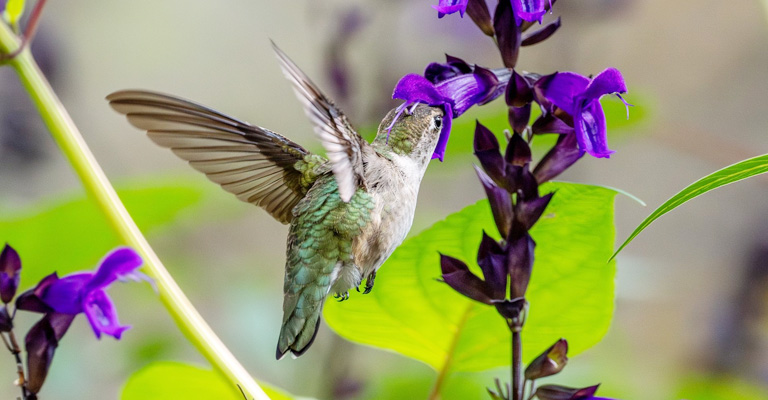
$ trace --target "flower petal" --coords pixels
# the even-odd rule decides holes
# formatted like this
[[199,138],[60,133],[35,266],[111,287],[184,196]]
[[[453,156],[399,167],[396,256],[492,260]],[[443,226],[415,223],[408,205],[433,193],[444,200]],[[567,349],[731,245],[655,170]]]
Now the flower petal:
[[441,162],[443,161],[452,126],[452,115],[453,113],[450,104],[446,103],[444,106],[445,114],[443,117],[443,123],[440,135],[437,143],[436,148],[431,158],[434,159],[438,158]]
[[467,6],[467,0],[440,0],[438,5],[431,6],[438,11],[439,18],[441,18],[445,15],[452,14],[459,11],[462,18]]
[[557,19],[549,23],[543,27],[534,32],[523,35],[521,42],[521,46],[528,46],[536,44],[545,40],[553,34],[560,28],[561,24],[561,19],[559,16]]
[[407,104],[418,102],[422,102],[429,105],[436,105],[441,104],[445,101],[443,97],[431,82],[422,76],[417,74],[407,74],[397,84],[393,92],[392,98],[405,100]]
[[466,111],[472,106],[484,101],[494,93],[498,85],[498,81],[495,76],[491,71],[475,66],[475,73],[469,74],[459,75],[438,83],[435,87],[443,99],[451,99],[453,106],[453,116],[458,117]]
[[104,290],[94,290],[85,298],[82,305],[83,311],[87,317],[97,338],[100,338],[102,333],[115,337],[116,339],[120,339],[122,332],[130,328],[130,326],[120,326],[114,305]]
[[466,12],[479,28],[487,35],[493,37],[495,33],[487,4],[485,0],[469,0],[467,6]]
[[516,16],[520,19],[531,22],[535,21],[540,22],[547,10],[546,6],[548,2],[545,0],[511,0],[511,4]]
[[483,170],[476,166],[474,166],[479,179],[485,190],[498,231],[502,237],[507,237],[511,227],[511,223],[513,216],[512,202],[510,194],[504,189],[496,185],[493,181]]
[[100,262],[98,269],[85,289],[86,292],[106,287],[113,282],[121,277],[129,274],[141,266],[143,261],[139,254],[133,249],[127,247],[123,247],[114,250],[106,255],[104,259]]
[[27,311],[43,313],[48,313],[53,311],[51,307],[44,303],[42,299],[43,295],[53,283],[60,280],[55,272],[43,278],[35,287],[24,292],[17,297],[15,303],[16,308]]
[[470,272],[465,263],[457,259],[441,254],[441,265],[443,281],[459,293],[472,299],[487,304],[492,304],[490,289],[480,278]]
[[619,70],[612,68],[608,68],[594,77],[585,90],[582,98],[587,101],[596,100],[605,94],[616,93],[625,93],[627,90],[624,80]]
[[575,134],[568,134],[566,135],[561,135],[556,144],[541,160],[537,165],[533,172],[539,184],[541,184],[552,179],[564,171],[582,157],[586,152],[579,148]]
[[500,245],[483,231],[483,236],[478,250],[477,261],[483,273],[485,283],[490,290],[492,299],[504,299],[507,285],[507,266],[505,261],[506,257]]
[[576,111],[575,102],[576,98],[582,95],[590,82],[588,78],[572,72],[560,72],[549,76],[543,77],[536,83],[542,87],[542,90],[545,97],[568,114],[573,115]]
[[[494,14],[494,27],[498,45],[505,67],[510,68],[514,68],[516,64],[521,43],[521,30],[519,25],[522,22],[514,10],[512,5],[506,0],[499,1]],[[512,0],[513,3],[521,0]]]
[[42,294],[41,298],[43,302],[57,312],[69,314],[76,314],[83,311],[82,306],[82,297],[86,286],[93,277],[94,273],[86,272],[69,275],[59,279],[52,283]]
[[21,260],[17,252],[12,247],[5,243],[5,246],[0,254],[0,299],[6,304],[10,302],[14,297],[20,281]]
[[574,115],[574,122],[579,146],[591,155],[597,158],[609,158],[613,151],[608,148],[607,141],[607,133],[605,116],[599,101],[593,100],[577,111],[577,115]]

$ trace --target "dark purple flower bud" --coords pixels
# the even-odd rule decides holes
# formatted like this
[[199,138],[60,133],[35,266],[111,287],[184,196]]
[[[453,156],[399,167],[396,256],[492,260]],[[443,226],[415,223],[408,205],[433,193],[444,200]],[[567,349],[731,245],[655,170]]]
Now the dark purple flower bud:
[[499,300],[492,302],[501,316],[506,319],[511,327],[515,326],[520,327],[523,325],[525,318],[525,313],[527,302],[524,298],[517,298],[510,300]]
[[530,380],[534,380],[559,373],[565,366],[568,360],[567,356],[568,346],[566,339],[560,339],[546,350],[529,364],[525,371],[525,379]]
[[526,200],[538,198],[538,184],[536,179],[530,171],[527,165],[522,166],[506,163],[505,178],[501,185],[511,193],[517,193],[520,200]]
[[13,327],[13,322],[12,318],[9,314],[5,305],[0,306],[0,332],[10,332]]
[[510,0],[512,9],[514,10],[516,25],[520,25],[524,19],[524,21],[533,22],[541,22],[542,17],[548,10],[547,4],[551,6],[551,2],[547,0]]
[[500,148],[498,140],[492,132],[478,121],[476,121],[476,127],[474,139],[474,151],[481,165],[489,177],[499,184],[504,182],[505,168],[505,162],[500,152]]
[[554,193],[549,193],[547,195],[529,200],[524,200],[518,201],[515,207],[515,216],[525,230],[530,230],[535,223],[536,223],[543,213],[551,200]]
[[504,298],[507,286],[507,273],[506,256],[499,243],[483,232],[483,236],[478,250],[477,261],[483,273],[485,284],[489,287],[492,299],[500,299]]
[[514,70],[505,91],[505,100],[508,106],[522,107],[532,102],[534,98],[533,85],[524,77],[519,74]]
[[466,264],[462,261],[446,255],[440,254],[441,260],[442,280],[459,293],[472,299],[487,304],[492,304],[492,292],[489,286],[483,281],[475,275],[470,272]]
[[18,287],[20,279],[21,261],[19,255],[12,247],[6,244],[0,255],[0,299],[6,304],[12,301]]
[[534,259],[535,242],[526,231],[523,235],[509,239],[506,247],[508,272],[510,277],[510,298],[512,299],[524,297],[529,283]]
[[[561,119],[555,116],[551,113],[542,114],[534,123],[531,127],[531,133],[536,134],[553,133],[565,135],[575,133],[575,129],[570,125]],[[572,118],[566,114],[562,114],[569,119],[572,125]]]
[[487,35],[493,37],[495,33],[489,11],[485,0],[469,0],[467,5],[466,12],[477,26]]
[[526,140],[518,133],[513,133],[510,138],[505,155],[505,160],[510,164],[523,167],[531,162],[531,152],[530,147]]
[[513,217],[512,202],[510,194],[504,189],[497,186],[489,176],[481,169],[476,166],[474,166],[479,179],[485,190],[494,218],[497,227],[502,237],[507,237],[509,233]]
[[52,308],[43,302],[42,298],[44,294],[53,283],[59,280],[58,276],[55,272],[45,277],[33,288],[26,291],[17,297],[15,304],[17,309],[34,312],[43,313],[48,313],[53,312]]
[[583,150],[598,158],[608,158],[613,151],[608,149],[605,116],[598,99],[606,94],[617,93],[625,93],[627,89],[620,72],[612,67],[605,70],[592,79],[570,72],[563,72],[548,76],[537,81],[543,95],[556,106],[572,116],[579,146]]
[[467,0],[440,0],[438,5],[431,6],[438,11],[438,17],[441,18],[448,14],[452,14],[457,12],[461,13],[460,14],[462,18],[467,7]]
[[561,19],[558,17],[557,19],[547,24],[541,28],[533,32],[523,35],[521,42],[521,46],[528,46],[536,44],[545,40],[551,36],[555,32],[560,28],[561,24]]
[[74,317],[74,315],[56,313],[47,314],[36,324],[32,327],[26,336],[25,341],[25,347],[27,354],[27,389],[33,393],[38,393],[42,386],[46,377],[56,349],[60,340],[69,327]]
[[514,68],[516,64],[521,43],[521,29],[516,21],[517,17],[513,10],[512,6],[507,0],[500,0],[494,13],[494,28],[496,33],[497,43],[504,65],[508,68]]
[[432,83],[436,84],[459,75],[472,73],[474,67],[459,58],[452,56],[446,54],[446,64],[434,63],[429,64],[425,70],[424,77]]
[[509,107],[509,112],[508,116],[510,124],[516,134],[520,134],[527,128],[531,113],[531,104],[527,104],[522,107]]
[[543,183],[552,179],[567,169],[582,157],[586,152],[579,148],[575,134],[569,135],[561,135],[556,144],[541,160],[535,168],[533,173],[539,183]]
[[536,396],[541,400],[579,400],[598,399],[593,395],[597,390],[599,385],[583,388],[572,388],[558,385],[548,384],[539,387],[536,391]]

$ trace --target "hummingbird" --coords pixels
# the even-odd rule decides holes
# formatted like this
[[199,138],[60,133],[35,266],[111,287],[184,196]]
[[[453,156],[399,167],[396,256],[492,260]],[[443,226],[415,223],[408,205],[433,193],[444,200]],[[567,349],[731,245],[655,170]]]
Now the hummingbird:
[[379,126],[375,139],[370,144],[354,130],[344,113],[272,42],[283,73],[289,80],[326,152],[326,158],[308,151],[300,145],[273,131],[234,118],[199,104],[170,95],[140,90],[117,91],[106,98],[113,109],[124,115],[133,126],[146,131],[151,140],[172,152],[241,200],[261,207],[281,223],[290,225],[287,242],[282,323],[276,351],[278,361],[289,353],[295,358],[306,352],[317,335],[323,303],[329,294],[341,301],[348,299],[350,289],[359,288],[365,280],[364,295],[372,290],[377,271],[406,237],[412,225],[420,184],[437,145],[444,118],[444,109],[417,103],[403,111],[403,106],[389,111]]

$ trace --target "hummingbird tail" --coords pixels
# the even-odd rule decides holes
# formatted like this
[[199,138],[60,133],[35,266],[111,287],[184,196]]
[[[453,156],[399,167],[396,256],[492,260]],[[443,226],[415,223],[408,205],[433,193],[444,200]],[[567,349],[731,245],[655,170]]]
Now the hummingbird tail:
[[[290,315],[282,325],[279,337],[276,353],[276,359],[280,360],[289,352],[293,358],[297,358],[306,352],[314,341],[317,335],[320,324],[320,317],[322,310],[322,301],[317,306],[301,310],[302,312],[295,312]],[[301,315],[309,314],[305,318]]]

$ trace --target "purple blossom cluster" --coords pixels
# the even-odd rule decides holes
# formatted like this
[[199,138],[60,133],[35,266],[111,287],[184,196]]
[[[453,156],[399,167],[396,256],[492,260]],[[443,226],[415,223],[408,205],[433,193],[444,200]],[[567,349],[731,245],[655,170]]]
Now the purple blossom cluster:
[[[405,100],[399,111],[406,111],[411,104],[422,103],[443,108],[446,116],[434,157],[443,160],[451,129],[452,119],[458,117],[475,105],[483,105],[504,94],[509,108],[510,123],[515,132],[533,134],[555,133],[564,136],[575,135],[579,150],[599,158],[608,158],[613,151],[608,148],[605,116],[599,101],[603,95],[625,93],[627,89],[621,74],[616,68],[608,68],[592,79],[573,72],[557,72],[547,75],[519,71],[515,70],[520,48],[540,43],[556,32],[561,24],[558,18],[534,31],[527,32],[535,23],[539,23],[555,1],[533,0],[500,0],[492,19],[485,0],[441,0],[436,8],[440,17],[457,12],[463,16],[465,11],[485,34],[495,39],[505,68],[491,69],[468,63],[456,57],[448,56],[445,64],[433,63],[427,66],[423,75],[411,74],[404,76],[395,87],[392,98]],[[542,115],[529,127],[532,103],[538,103]]]
[[[108,286],[118,279],[149,280],[137,270],[143,263],[140,256],[131,248],[119,248],[109,253],[100,263],[95,273],[90,271],[74,273],[60,278],[55,272],[42,279],[35,287],[15,296],[20,282],[21,260],[17,252],[10,246],[6,244],[0,255],[0,298],[4,304],[0,308],[0,333],[9,350],[17,357],[17,363],[21,369],[20,350],[17,345],[13,331],[15,311],[20,310],[42,313],[43,317],[28,331],[24,342],[27,355],[27,373],[20,369],[19,374],[26,377],[21,383],[24,400],[35,400],[43,384],[52,361],[56,348],[76,316],[81,313],[86,316],[97,338],[104,334],[119,339],[128,326],[120,325],[114,305],[105,291]],[[10,304],[16,296],[13,311],[9,311]]]
[[[438,144],[433,157],[443,160],[453,120],[475,105],[483,105],[503,95],[508,108],[508,117],[511,131],[504,132],[508,142],[503,152],[496,135],[477,121],[474,139],[474,152],[480,164],[476,171],[487,196],[500,239],[496,240],[483,231],[476,260],[483,277],[476,275],[464,261],[441,254],[441,279],[457,292],[478,302],[493,306],[506,322],[512,335],[512,385],[503,385],[497,381],[497,391],[489,391],[493,399],[516,400],[533,397],[543,400],[600,400],[594,395],[598,387],[574,388],[556,385],[543,385],[534,391],[534,381],[560,372],[567,364],[568,342],[561,338],[536,358],[522,371],[520,333],[525,323],[528,307],[526,294],[534,263],[535,242],[529,231],[543,214],[555,193],[540,194],[540,185],[558,176],[587,153],[596,158],[608,158],[613,152],[608,146],[605,114],[599,101],[603,95],[615,94],[624,102],[620,94],[628,90],[618,69],[608,68],[591,78],[572,72],[541,74],[515,70],[520,47],[539,43],[554,34],[561,25],[560,18],[541,26],[544,15],[551,10],[555,0],[499,0],[492,17],[485,0],[441,0],[435,8],[440,18],[450,14],[468,15],[485,34],[493,38],[505,67],[492,69],[469,63],[457,57],[447,56],[446,62],[429,64],[422,75],[410,74],[402,78],[394,89],[393,98],[405,100],[399,111],[406,113],[413,104],[420,103],[443,108],[446,115]],[[533,162],[530,143],[539,134],[557,134],[558,140],[537,163]],[[539,107],[541,114],[531,123],[533,103]],[[523,380],[532,384],[527,398]],[[536,24],[541,25],[538,29],[528,32]]]

